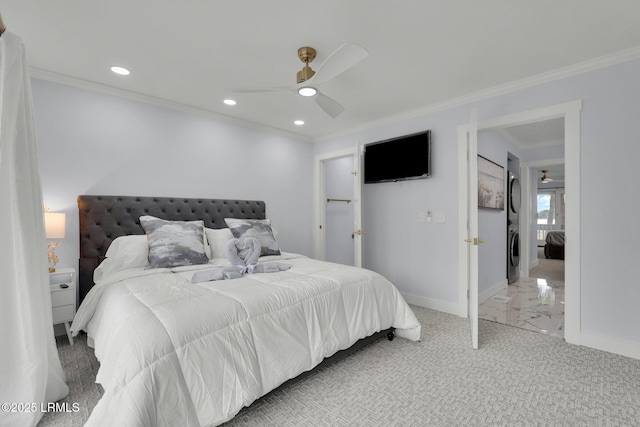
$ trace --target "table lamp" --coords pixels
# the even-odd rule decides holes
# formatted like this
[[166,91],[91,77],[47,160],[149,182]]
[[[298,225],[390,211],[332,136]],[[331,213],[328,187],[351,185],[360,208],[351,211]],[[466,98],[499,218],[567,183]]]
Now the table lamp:
[[[66,217],[66,213],[44,212],[45,228],[46,239],[60,239],[65,237]],[[55,247],[59,246],[59,242],[52,242],[47,244],[48,251],[49,273],[55,272],[55,266],[59,260],[55,252]]]

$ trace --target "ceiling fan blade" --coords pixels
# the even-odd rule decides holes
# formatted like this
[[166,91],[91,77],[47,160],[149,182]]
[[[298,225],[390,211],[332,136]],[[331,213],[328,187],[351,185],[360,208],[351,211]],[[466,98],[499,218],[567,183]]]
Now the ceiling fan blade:
[[290,87],[273,87],[269,88],[257,88],[235,89],[231,90],[235,93],[255,93],[272,92],[292,90],[292,88]]
[[339,103],[333,99],[319,92],[315,95],[316,102],[328,115],[335,119],[340,114],[345,111],[345,108]]
[[324,62],[318,68],[314,76],[306,82],[306,85],[314,84],[318,85],[330,80],[349,69],[368,56],[368,51],[362,47],[355,44],[345,43],[328,56]]

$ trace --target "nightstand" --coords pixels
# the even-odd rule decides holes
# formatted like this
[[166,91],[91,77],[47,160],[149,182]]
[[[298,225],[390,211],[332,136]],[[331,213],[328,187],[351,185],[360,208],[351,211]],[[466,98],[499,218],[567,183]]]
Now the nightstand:
[[49,274],[50,289],[51,295],[53,322],[54,325],[64,323],[66,331],[70,344],[73,345],[73,339],[70,330],[70,322],[72,322],[76,311],[76,288],[75,269],[71,268],[61,268]]

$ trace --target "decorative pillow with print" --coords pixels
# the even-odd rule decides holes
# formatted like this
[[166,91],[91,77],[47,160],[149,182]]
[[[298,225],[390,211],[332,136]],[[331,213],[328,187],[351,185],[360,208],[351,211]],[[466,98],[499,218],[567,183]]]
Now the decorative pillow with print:
[[261,252],[260,256],[273,255],[280,255],[281,253],[273,233],[270,220],[266,219],[262,220],[240,219],[230,218],[225,218],[226,223],[234,237],[234,238],[242,240],[249,237],[254,237],[261,243]]
[[190,265],[205,264],[209,262],[205,247],[204,221],[169,221],[150,216],[140,216],[140,222],[147,236],[149,248],[149,265],[146,269],[155,268],[167,268]]

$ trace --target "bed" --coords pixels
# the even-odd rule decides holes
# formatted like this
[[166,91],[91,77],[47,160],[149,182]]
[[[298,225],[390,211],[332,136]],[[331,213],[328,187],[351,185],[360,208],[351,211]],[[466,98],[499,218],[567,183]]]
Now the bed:
[[565,231],[549,231],[546,236],[544,250],[545,258],[551,259],[555,259],[564,260],[565,235]]
[[[421,325],[394,285],[377,273],[364,269],[320,261],[267,246],[267,253],[260,257],[259,265],[280,266],[282,270],[242,275],[231,280],[194,281],[194,276],[229,268],[229,262],[221,253],[230,240],[240,241],[231,219],[243,224],[268,224],[264,201],[116,196],[78,196],[80,235],[79,292],[81,303],[71,328],[73,335],[84,330],[100,364],[96,380],[106,390],[85,425],[170,426],[214,426],[230,420],[244,407],[286,382],[386,335],[391,339],[394,334],[417,342],[420,338]],[[194,221],[201,221],[204,228],[206,263],[186,265],[155,264],[159,241],[149,230],[149,217],[171,230],[178,226],[192,227]]]

